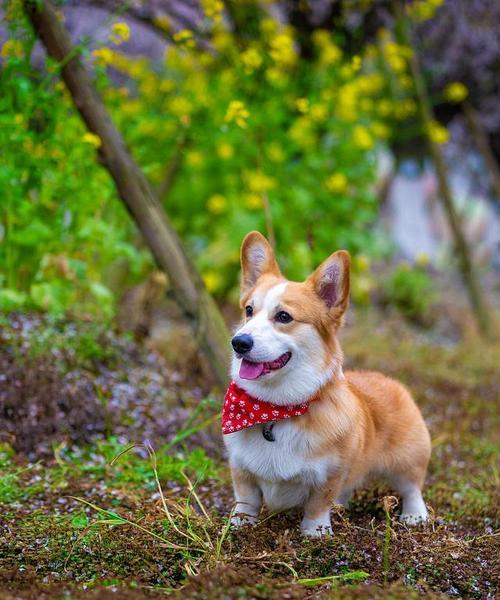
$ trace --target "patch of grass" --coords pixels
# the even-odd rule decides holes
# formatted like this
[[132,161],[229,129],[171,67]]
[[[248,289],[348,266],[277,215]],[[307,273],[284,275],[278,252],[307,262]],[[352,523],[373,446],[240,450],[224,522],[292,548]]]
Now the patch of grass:
[[[115,458],[128,450],[136,447],[121,443],[113,435],[109,439],[97,441],[94,446],[87,446],[81,449],[60,452],[62,463],[74,477],[89,477],[93,480],[106,480],[109,487],[118,486],[129,486],[133,488],[141,488],[150,491],[156,488],[153,469],[145,451],[141,451],[140,445],[137,446],[140,453],[129,453],[126,460],[114,461]],[[190,452],[179,450],[173,451],[169,443],[156,451],[157,462],[156,467],[159,479],[163,481],[185,482],[185,472],[199,481],[218,475],[218,469],[212,459],[206,455],[204,449],[198,448]]]
[[117,352],[110,340],[108,334],[111,324],[103,322],[81,322],[76,325],[72,322],[48,316],[42,326],[28,330],[26,334],[29,350],[29,357],[34,358],[48,354],[56,355],[60,367],[64,370],[79,367],[91,370],[95,370],[98,364],[113,365],[117,359]]

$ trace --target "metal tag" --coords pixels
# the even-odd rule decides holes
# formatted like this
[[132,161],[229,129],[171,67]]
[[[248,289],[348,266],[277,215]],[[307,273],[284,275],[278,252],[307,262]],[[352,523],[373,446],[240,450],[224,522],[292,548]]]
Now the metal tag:
[[264,438],[267,440],[265,441],[273,442],[275,441],[275,437],[272,430],[275,424],[274,422],[270,422],[263,425],[262,433]]

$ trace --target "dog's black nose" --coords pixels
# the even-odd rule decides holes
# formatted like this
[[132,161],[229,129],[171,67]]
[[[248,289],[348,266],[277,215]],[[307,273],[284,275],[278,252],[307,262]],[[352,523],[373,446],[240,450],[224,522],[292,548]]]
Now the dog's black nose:
[[250,351],[253,346],[253,340],[251,336],[247,334],[242,334],[236,336],[232,338],[231,343],[236,353],[240,354],[244,354]]

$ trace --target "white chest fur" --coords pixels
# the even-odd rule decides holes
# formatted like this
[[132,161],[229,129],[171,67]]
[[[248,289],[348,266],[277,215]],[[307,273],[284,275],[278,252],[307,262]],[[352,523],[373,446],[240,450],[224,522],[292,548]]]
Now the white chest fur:
[[232,466],[252,473],[256,478],[263,493],[265,502],[272,511],[299,505],[305,500],[311,487],[325,482],[329,474],[339,463],[334,456],[315,458],[311,457],[313,440],[311,434],[298,427],[290,420],[283,420],[275,423],[273,430],[275,441],[269,442],[263,437],[261,424],[224,436],[224,440],[229,453],[230,462]]

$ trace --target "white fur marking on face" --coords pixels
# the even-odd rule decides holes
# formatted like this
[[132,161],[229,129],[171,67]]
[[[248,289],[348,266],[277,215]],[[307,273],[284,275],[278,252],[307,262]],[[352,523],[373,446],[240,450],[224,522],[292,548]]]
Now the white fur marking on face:
[[273,371],[255,380],[244,380],[239,378],[239,368],[242,360],[233,354],[231,374],[237,385],[255,397],[277,405],[291,405],[300,403],[311,398],[328,379],[340,372],[341,368],[335,359],[329,367],[325,368],[326,352],[319,333],[312,324],[296,323],[291,332],[285,327],[277,327],[274,321],[274,316],[289,282],[281,282],[268,289],[256,289],[250,301],[254,303],[254,316],[245,323],[235,334],[249,334],[255,343],[252,349],[246,356],[247,359],[256,362],[270,362],[287,352],[291,352],[291,360],[281,369]]

